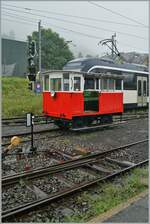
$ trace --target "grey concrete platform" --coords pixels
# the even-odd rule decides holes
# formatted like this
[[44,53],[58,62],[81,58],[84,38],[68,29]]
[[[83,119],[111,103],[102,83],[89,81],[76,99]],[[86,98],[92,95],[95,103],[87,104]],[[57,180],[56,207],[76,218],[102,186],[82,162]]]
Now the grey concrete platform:
[[104,223],[149,223],[148,221],[149,217],[148,200],[148,195],[145,196],[134,202],[126,208],[125,209],[121,211],[109,218],[104,221]]

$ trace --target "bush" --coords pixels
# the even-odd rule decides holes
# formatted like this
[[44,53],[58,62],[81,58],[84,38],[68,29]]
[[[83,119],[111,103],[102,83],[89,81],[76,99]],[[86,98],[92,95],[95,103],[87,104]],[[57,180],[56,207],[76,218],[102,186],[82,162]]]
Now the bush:
[[28,80],[24,78],[14,77],[3,77],[2,80],[2,117],[6,117],[23,116],[28,112],[32,112],[35,114],[41,114],[42,112],[42,95],[40,94],[35,94],[35,93],[28,89]]

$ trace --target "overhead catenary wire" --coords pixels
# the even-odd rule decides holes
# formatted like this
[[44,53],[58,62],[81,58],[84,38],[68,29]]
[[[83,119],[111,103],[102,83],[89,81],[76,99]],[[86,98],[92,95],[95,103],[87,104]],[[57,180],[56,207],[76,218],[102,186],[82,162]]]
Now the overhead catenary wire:
[[[104,37],[97,36],[89,34],[83,33],[78,31],[74,31],[74,30],[63,27],[48,23],[44,24],[43,22],[43,25],[48,26],[55,27],[62,30],[66,32],[71,32],[77,35],[80,35],[85,37],[99,40],[100,39],[104,39]],[[32,24],[30,23],[25,22],[25,20],[21,18],[21,17],[20,15],[20,19],[23,20],[23,23],[20,21],[13,20],[11,19],[12,20],[1,18],[8,21],[13,22],[21,23],[26,25],[30,25],[34,26],[33,25],[37,26],[37,23],[34,24],[33,22]],[[132,46],[128,44],[128,45],[121,42],[119,43],[121,43],[125,46],[131,47],[133,49],[139,50],[138,49],[141,51],[143,51],[143,50],[138,48],[134,46]]]
[[7,16],[7,15],[11,17],[17,18],[27,21],[32,22],[36,22],[37,24],[38,20],[38,19],[26,17],[25,16],[19,15],[13,13],[2,11],[2,18],[4,14],[5,15]]
[[[102,38],[104,37],[96,36],[92,35],[80,32],[76,31],[66,28],[62,27],[52,24],[42,24],[45,25],[49,25],[57,28],[60,29],[71,32],[81,35],[87,37],[96,39],[100,40],[98,39]],[[2,19],[2,20],[6,20],[12,22],[10,21],[15,22],[22,23],[30,25],[32,25],[31,23],[24,22],[15,20],[11,20],[3,18]],[[34,25],[38,26],[36,24],[32,24]]]
[[94,2],[88,1],[89,3],[96,6],[100,8],[104,8],[103,9],[112,13],[116,15],[118,15],[124,18],[136,23],[140,25],[144,25],[142,26],[147,27],[146,25],[134,19],[129,17],[117,12],[107,8],[101,5]]
[[47,10],[42,10],[30,8],[28,8],[17,6],[12,5],[8,4],[3,5],[6,6],[8,6],[21,9],[30,10],[40,12],[49,13],[51,14],[58,15],[62,16],[75,18],[80,19],[94,21],[108,23],[120,25],[129,26],[139,28],[148,28],[148,26],[138,25],[126,23],[112,21],[95,18],[89,17],[78,16],[69,14],[55,12]]
[[91,25],[87,24],[80,23],[78,22],[70,21],[62,19],[61,19],[54,17],[44,15],[40,14],[31,13],[31,12],[22,11],[14,9],[8,9],[10,8],[1,7],[4,8],[6,10],[11,10],[17,12],[19,12],[32,15],[43,17],[49,19],[57,20],[57,21],[69,23],[78,25],[90,28],[93,28],[98,30],[102,30],[110,32],[116,32],[120,34],[121,35],[125,35],[130,36],[135,38],[144,39],[142,40],[147,40],[146,38],[136,35],[123,32],[114,30],[112,30],[104,28]]
[[6,18],[2,18],[2,20],[5,20],[10,22],[14,22],[27,25],[36,26],[38,26],[33,23],[26,22],[22,21],[14,20]]

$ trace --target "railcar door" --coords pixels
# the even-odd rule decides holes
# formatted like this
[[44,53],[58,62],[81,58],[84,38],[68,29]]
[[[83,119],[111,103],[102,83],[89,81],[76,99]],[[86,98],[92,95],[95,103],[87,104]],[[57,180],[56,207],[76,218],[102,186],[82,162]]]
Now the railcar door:
[[99,90],[98,92],[99,88],[99,79],[89,78],[85,78],[84,95],[84,109],[85,113],[87,111],[99,111]]
[[83,91],[83,76],[79,74],[71,74],[70,77],[70,91],[80,91],[78,92]]
[[137,79],[137,104],[139,107],[146,106],[147,104],[147,77],[138,76]]
[[85,113],[87,111],[99,111],[99,92],[95,91],[84,91],[84,109]]
[[143,106],[146,106],[147,104],[147,77],[143,77]]

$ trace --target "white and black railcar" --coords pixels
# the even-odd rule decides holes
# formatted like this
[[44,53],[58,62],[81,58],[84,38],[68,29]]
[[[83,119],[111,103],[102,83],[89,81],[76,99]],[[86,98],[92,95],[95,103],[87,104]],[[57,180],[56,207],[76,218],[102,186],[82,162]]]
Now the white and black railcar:
[[[130,109],[147,107],[148,105],[148,80],[149,74],[148,69],[146,66],[142,65],[130,64],[126,63],[120,64],[116,64],[113,60],[109,59],[93,58],[80,58],[71,61],[66,64],[63,69],[66,70],[79,71],[99,73],[109,73],[117,75],[123,75],[124,77],[123,97],[124,109]],[[90,78],[88,82],[90,86],[94,88],[94,85],[92,85],[92,82],[94,82],[94,78]],[[116,82],[115,85],[115,89],[119,89],[120,84]],[[109,88],[106,82],[106,89]]]

